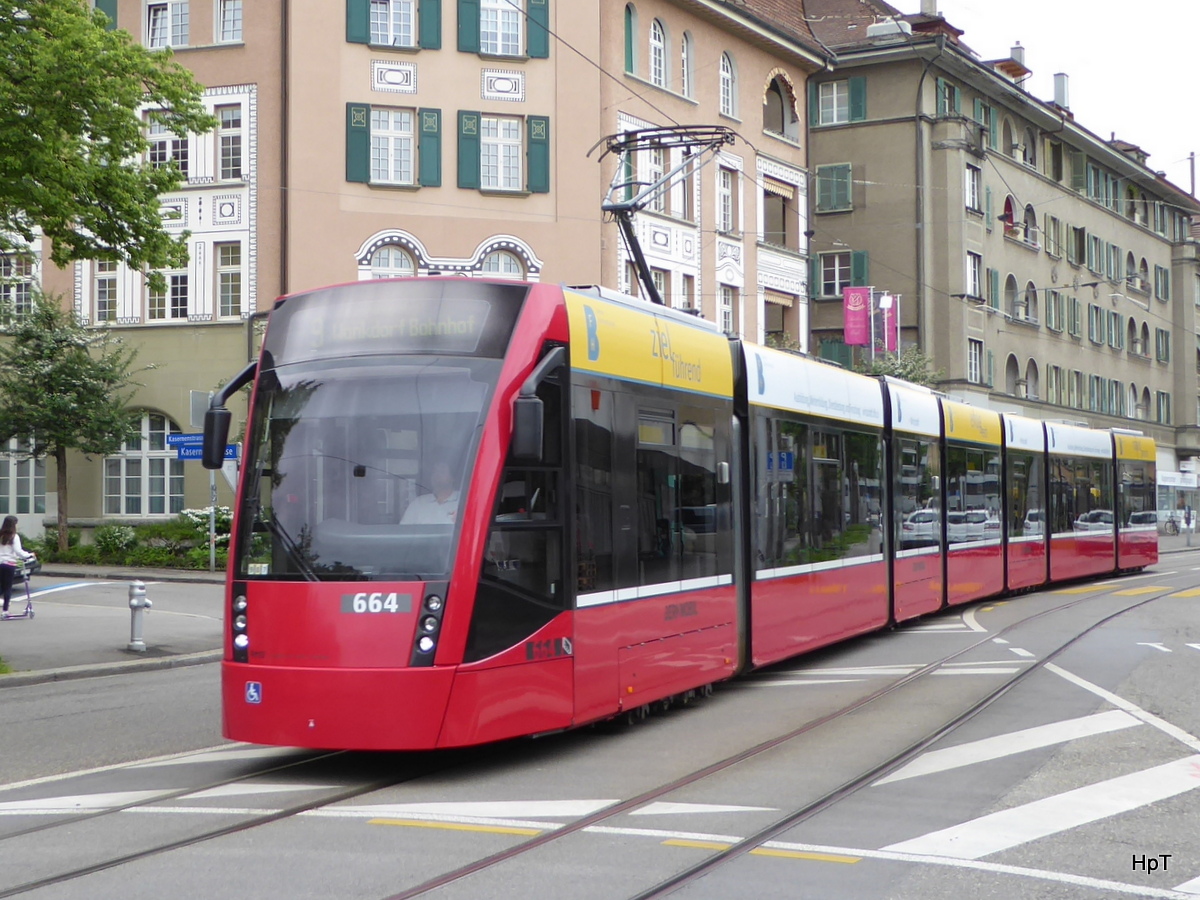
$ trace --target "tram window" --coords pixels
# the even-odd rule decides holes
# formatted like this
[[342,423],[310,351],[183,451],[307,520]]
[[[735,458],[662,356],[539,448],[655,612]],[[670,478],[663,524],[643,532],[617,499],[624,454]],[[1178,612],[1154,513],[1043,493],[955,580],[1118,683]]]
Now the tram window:
[[1044,518],[1045,498],[1041,455],[1010,449],[1007,456],[1007,483],[1009,492],[1007,513],[1009,517],[1007,527],[1009,536],[1014,537],[1042,536],[1045,528]]
[[893,504],[894,514],[895,544],[900,550],[940,543],[937,521],[919,521],[923,516],[915,516],[923,511],[936,510],[939,503],[940,468],[936,443],[919,439],[898,437],[894,443],[896,474]]
[[1092,516],[1093,511],[1103,511],[1108,513],[1110,523],[1114,507],[1111,465],[1108,461],[1096,458],[1052,457],[1050,465],[1051,516],[1050,527],[1054,534],[1090,529],[1095,519],[1102,516]]
[[652,418],[644,414],[639,415],[636,484],[637,551],[639,582],[642,586],[680,580],[680,536],[678,527],[679,493],[678,462],[674,445],[675,423],[656,417],[671,414],[655,411]]
[[575,512],[577,588],[579,592],[607,591],[614,588],[613,533],[613,396],[611,392],[576,386],[573,394],[576,464],[575,476],[576,502]]
[[1146,522],[1157,522],[1156,506],[1155,463],[1121,460],[1118,471],[1121,524],[1125,527]]
[[680,538],[681,575],[684,579],[713,576],[719,573],[720,525],[717,506],[715,417],[712,409],[683,407],[680,411],[679,442],[679,508],[675,519]]

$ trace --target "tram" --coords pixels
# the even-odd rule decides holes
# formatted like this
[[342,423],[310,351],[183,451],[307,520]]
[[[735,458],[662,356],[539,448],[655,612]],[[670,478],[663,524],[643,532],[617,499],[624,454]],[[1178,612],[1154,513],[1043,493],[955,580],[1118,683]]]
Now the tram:
[[224,735],[246,742],[316,748],[407,750],[458,747],[563,730],[619,716],[642,717],[653,705],[691,697],[743,672],[951,606],[1065,580],[1141,569],[1157,560],[1154,444],[1150,438],[993,413],[896,380],[868,378],[819,361],[734,340],[698,317],[598,288],[432,277],[358,282],[283,297],[272,310],[260,357],[215,394],[205,422],[205,466],[220,467],[232,418],[224,404],[236,390],[253,385],[229,559],[222,693]]

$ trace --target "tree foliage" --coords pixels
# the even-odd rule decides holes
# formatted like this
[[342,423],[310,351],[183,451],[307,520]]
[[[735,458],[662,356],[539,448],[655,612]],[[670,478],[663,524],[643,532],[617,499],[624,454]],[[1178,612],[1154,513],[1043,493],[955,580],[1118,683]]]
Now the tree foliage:
[[147,50],[121,30],[106,30],[106,17],[84,0],[0,0],[0,251],[32,240],[39,231],[53,242],[50,257],[59,267],[80,259],[124,260],[132,269],[155,271],[187,264],[185,236],[165,232],[158,197],[180,185],[182,175],[175,166],[154,167],[145,157],[148,144],[142,112],[178,136],[209,131],[216,123],[201,103],[201,89],[187,70],[172,60],[169,51]]
[[63,306],[62,298],[34,295],[31,312],[4,328],[7,339],[0,346],[0,442],[14,438],[31,441],[29,453],[35,458],[54,457],[57,471],[59,549],[67,549],[67,451],[74,448],[87,454],[108,455],[119,451],[123,442],[135,432],[139,412],[129,407],[136,386],[132,368],[137,352],[125,347],[106,330],[82,326],[73,311]]
[[874,360],[865,359],[855,366],[855,371],[872,376],[891,376],[929,387],[935,386],[944,376],[943,370],[933,368],[933,360],[915,345],[906,348],[900,354],[890,353],[877,354]]

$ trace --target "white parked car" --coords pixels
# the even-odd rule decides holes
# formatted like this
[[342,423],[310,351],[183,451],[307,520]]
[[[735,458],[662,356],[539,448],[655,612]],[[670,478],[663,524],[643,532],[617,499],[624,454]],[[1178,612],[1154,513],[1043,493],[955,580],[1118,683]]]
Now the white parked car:
[[900,540],[902,548],[908,548],[933,545],[939,543],[939,534],[940,522],[938,510],[932,509],[920,509],[909,514],[902,522]]
[[1028,536],[1033,536],[1045,534],[1045,520],[1043,510],[1037,509],[1032,509],[1027,512],[1024,522],[1022,534]]
[[985,527],[988,520],[987,512],[981,510],[968,510],[947,512],[947,538],[949,543],[984,540],[985,535]]
[[1112,531],[1114,526],[1114,519],[1112,510],[1096,509],[1080,515],[1074,523],[1074,531]]

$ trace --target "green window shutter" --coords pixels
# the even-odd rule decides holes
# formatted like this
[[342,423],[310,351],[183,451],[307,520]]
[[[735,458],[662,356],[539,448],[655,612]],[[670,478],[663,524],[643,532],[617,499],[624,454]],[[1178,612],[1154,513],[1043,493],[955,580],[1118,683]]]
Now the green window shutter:
[[990,304],[993,309],[999,309],[1001,292],[1000,287],[1000,271],[995,269],[990,269]]
[[1071,166],[1071,189],[1079,193],[1085,193],[1087,188],[1086,156],[1084,152],[1071,150],[1069,154]]
[[529,0],[527,24],[527,44],[528,56],[532,58],[549,58],[549,0]]
[[998,125],[996,113],[993,108],[990,112],[988,139],[988,145],[989,149],[995,149],[998,143]]
[[837,209],[852,209],[852,190],[851,165],[835,166],[834,201]]
[[479,189],[480,184],[480,113],[473,111],[460,111],[458,113],[458,187],[463,188]]
[[869,283],[869,260],[867,251],[852,251],[851,256],[851,282],[852,286],[867,286]]
[[808,83],[808,114],[810,127],[821,124],[819,121],[819,85],[811,80]]
[[350,42],[366,44],[370,42],[370,0],[346,0],[346,41]]
[[366,104],[347,103],[346,142],[346,180],[351,182],[368,183],[370,179],[370,106]]
[[941,78],[936,78],[936,113],[938,117],[944,117],[949,113],[947,91],[947,82]]
[[550,189],[550,126],[548,117],[528,116],[527,122],[527,188],[531,193],[548,193]]
[[849,79],[849,121],[864,121],[867,117],[866,76],[856,76]]
[[985,223],[986,231],[990,233],[993,229],[994,213],[993,193],[991,187],[985,187]]
[[625,72],[630,73],[634,73],[634,44],[635,38],[634,29],[634,16],[632,6],[626,5],[624,13],[624,41],[625,63]]
[[418,12],[419,26],[418,45],[424,49],[441,49],[442,26],[441,15],[441,0],[419,0]]
[[[814,257],[809,259],[808,263],[809,267],[809,274],[808,295],[810,299],[820,296],[822,291],[820,261],[819,257]],[[1200,336],[1198,336],[1198,342],[1200,342]]]
[[977,98],[974,102],[974,110],[973,117],[976,122],[982,124],[984,123],[984,105],[982,101]]
[[458,0],[458,18],[457,22],[458,34],[458,50],[462,52],[478,53],[480,45],[479,27],[480,23],[480,13],[478,0]]
[[817,171],[817,211],[831,211],[851,209],[851,165],[845,164],[819,167]]
[[418,184],[427,187],[436,187],[441,185],[441,139],[440,130],[441,110],[425,108],[418,110],[418,119],[420,126],[418,141]]
[[989,350],[987,352],[987,368],[986,385],[989,387],[993,387],[995,382],[994,373],[995,375],[995,357],[993,351]]
[[96,0],[95,4],[95,8],[105,14],[108,18],[107,30],[114,30],[117,26],[117,0]]

